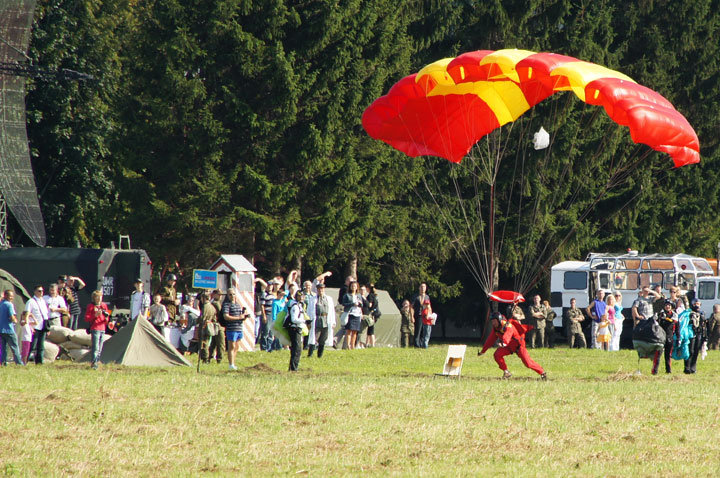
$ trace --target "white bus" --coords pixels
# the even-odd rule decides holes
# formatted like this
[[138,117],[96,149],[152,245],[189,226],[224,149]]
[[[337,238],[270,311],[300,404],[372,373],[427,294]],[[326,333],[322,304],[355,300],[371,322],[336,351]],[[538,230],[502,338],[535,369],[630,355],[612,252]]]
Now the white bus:
[[[561,327],[563,314],[570,306],[570,299],[575,298],[578,308],[586,308],[594,298],[598,289],[613,293],[619,291],[622,295],[622,305],[628,313],[641,288],[645,286],[654,287],[658,284],[662,286],[665,296],[669,296],[668,289],[674,285],[685,291],[694,291],[700,278],[713,276],[713,270],[706,259],[683,254],[638,254],[636,250],[623,254],[590,253],[585,261],[567,261],[557,264],[551,268],[551,306],[556,314],[555,325]],[[704,286],[704,295],[709,295],[709,289],[713,288],[713,296],[720,303],[720,284],[716,282],[711,285]]]

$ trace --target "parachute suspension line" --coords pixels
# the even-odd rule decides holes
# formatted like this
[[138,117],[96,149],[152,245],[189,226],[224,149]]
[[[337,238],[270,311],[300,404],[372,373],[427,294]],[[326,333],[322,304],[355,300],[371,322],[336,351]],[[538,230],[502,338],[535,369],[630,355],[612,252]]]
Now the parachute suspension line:
[[[473,261],[468,260],[463,249],[459,246],[461,240],[451,219],[445,208],[441,207],[425,175],[422,176],[423,184],[431,199],[435,210],[442,219],[452,236],[451,245],[456,252],[467,266],[475,280],[482,286],[483,282],[480,271],[477,270]],[[435,184],[436,190],[440,191],[436,176],[431,172],[430,173]],[[422,200],[420,194],[416,192],[418,196]],[[427,170],[432,171],[428,168]]]
[[[539,281],[541,277],[548,269],[554,256],[555,255],[549,257],[543,264],[540,270],[535,274],[528,288],[534,287]],[[614,214],[617,214],[625,210],[628,206],[636,201],[638,197],[644,193],[643,189],[639,188],[639,190],[628,199]],[[601,229],[611,221],[615,215],[608,217],[599,225],[598,229]],[[669,175],[669,170],[665,170],[659,173],[662,179],[664,179]],[[572,232],[565,237],[559,247],[563,245],[571,236]],[[657,176],[654,181],[659,187],[659,184]],[[648,151],[643,157],[647,156],[652,151]],[[635,163],[637,164],[643,160],[641,160]]]

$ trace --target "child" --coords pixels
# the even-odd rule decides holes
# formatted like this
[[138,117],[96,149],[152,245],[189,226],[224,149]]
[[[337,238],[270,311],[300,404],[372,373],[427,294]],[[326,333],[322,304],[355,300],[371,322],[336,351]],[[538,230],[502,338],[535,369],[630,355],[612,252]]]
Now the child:
[[20,320],[21,332],[20,336],[21,344],[21,355],[23,363],[27,364],[32,342],[34,327],[30,322],[30,320],[35,320],[31,317],[23,316]]
[[603,315],[598,325],[598,328],[596,334],[596,342],[601,345],[602,350],[609,351],[609,345],[611,336],[610,327],[610,322],[606,315]]

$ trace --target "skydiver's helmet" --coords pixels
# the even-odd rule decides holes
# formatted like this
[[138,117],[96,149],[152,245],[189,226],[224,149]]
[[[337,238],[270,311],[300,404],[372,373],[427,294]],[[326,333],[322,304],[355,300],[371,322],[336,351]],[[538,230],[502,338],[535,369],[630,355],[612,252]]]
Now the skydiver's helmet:
[[676,303],[669,299],[668,299],[664,301],[663,308],[668,307],[666,306],[671,306],[672,310],[674,311],[676,308]]
[[176,275],[171,273],[167,275],[166,280],[168,282],[173,281],[177,281],[177,279]]
[[493,312],[490,317],[493,328],[498,332],[504,332],[506,325],[507,321],[504,315],[499,312]]
[[690,303],[692,311],[698,312],[700,311],[701,303],[699,299],[695,298],[693,298]]

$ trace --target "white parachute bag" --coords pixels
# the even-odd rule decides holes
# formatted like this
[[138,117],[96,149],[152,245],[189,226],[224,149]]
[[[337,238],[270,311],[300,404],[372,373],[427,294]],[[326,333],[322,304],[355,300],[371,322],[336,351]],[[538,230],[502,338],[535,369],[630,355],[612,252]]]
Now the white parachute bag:
[[534,134],[533,143],[534,149],[537,150],[544,149],[548,147],[550,141],[549,134],[542,126],[539,131]]

